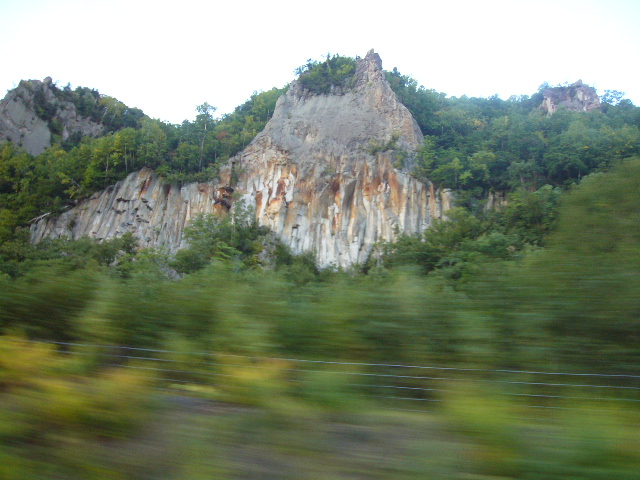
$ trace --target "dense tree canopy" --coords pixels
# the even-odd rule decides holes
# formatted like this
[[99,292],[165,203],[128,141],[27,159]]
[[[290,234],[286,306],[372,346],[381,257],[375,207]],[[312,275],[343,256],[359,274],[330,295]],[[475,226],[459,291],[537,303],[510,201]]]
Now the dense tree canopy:
[[542,98],[540,91],[532,96],[513,97],[505,102],[496,96],[489,98],[448,98],[444,95],[417,85],[416,81],[399,73],[395,68],[387,77],[392,87],[417,120],[426,138],[414,169],[415,175],[427,178],[442,186],[456,190],[471,191],[477,196],[488,191],[504,191],[520,188],[534,190],[546,184],[561,186],[577,182],[591,172],[604,170],[626,158],[640,153],[639,109],[628,102],[604,103],[601,111],[596,110],[586,113],[561,110],[550,116],[538,108]]

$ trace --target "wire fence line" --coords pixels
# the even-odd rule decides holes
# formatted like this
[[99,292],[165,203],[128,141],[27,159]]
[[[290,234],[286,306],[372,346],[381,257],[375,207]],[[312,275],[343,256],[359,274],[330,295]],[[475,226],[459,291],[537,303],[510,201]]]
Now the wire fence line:
[[[436,404],[456,391],[456,386],[468,382],[495,387],[480,393],[496,393],[512,398],[524,407],[547,409],[560,409],[573,408],[571,404],[586,403],[617,410],[623,405],[627,408],[640,405],[640,375],[535,371],[531,370],[475,368],[384,363],[350,362],[210,352],[197,352],[57,341],[19,340],[35,344],[55,345],[64,355],[91,355],[100,357],[105,366],[148,372],[148,379],[153,381],[151,388],[176,394],[193,394],[194,387],[226,390],[246,381],[241,372],[252,372],[259,378],[273,373],[303,395],[308,388],[341,388],[340,392],[372,399],[392,409],[416,411],[409,406]],[[318,374],[331,377],[335,382],[317,378]],[[562,383],[551,379],[563,378]],[[603,409],[591,408],[596,412]]]
[[235,357],[249,359],[258,359],[280,361],[288,361],[304,363],[331,364],[355,366],[380,367],[399,367],[413,369],[449,370],[456,371],[508,373],[549,375],[566,376],[578,376],[613,378],[625,378],[640,379],[640,375],[562,372],[535,371],[511,369],[487,369],[454,367],[432,366],[397,364],[353,362],[317,360],[283,357],[267,357],[263,356],[222,353],[218,352],[214,353],[210,352],[190,352],[162,349],[154,349],[126,346],[122,346],[69,342],[41,340],[26,340],[27,342],[68,346],[126,350],[200,356],[227,357]]

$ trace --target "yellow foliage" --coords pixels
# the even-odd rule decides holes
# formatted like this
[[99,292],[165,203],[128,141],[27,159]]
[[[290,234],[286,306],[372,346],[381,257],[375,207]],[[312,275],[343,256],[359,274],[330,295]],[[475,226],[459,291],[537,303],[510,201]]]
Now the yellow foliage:
[[125,435],[142,420],[148,391],[145,387],[148,380],[129,370],[123,368],[94,373],[90,376],[69,375],[65,373],[66,364],[77,360],[64,355],[57,354],[52,346],[14,338],[1,338],[0,343],[0,401],[6,409],[7,415],[0,415],[0,441],[30,438],[43,441],[50,435],[96,436],[119,437]]
[[267,405],[275,398],[283,395],[288,387],[288,377],[292,367],[290,363],[284,360],[259,358],[252,358],[236,356],[221,356],[216,360],[220,363],[219,376],[220,387],[230,401],[246,404],[257,405]]
[[52,362],[53,350],[52,346],[46,344],[29,342],[24,339],[17,337],[5,337],[0,339],[0,389],[4,390],[21,386],[26,386],[35,379],[43,375]]

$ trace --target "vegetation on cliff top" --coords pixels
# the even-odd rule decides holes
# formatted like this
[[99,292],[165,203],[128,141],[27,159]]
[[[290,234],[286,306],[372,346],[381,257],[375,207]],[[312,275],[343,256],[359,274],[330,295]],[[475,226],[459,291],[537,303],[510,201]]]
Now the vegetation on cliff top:
[[337,92],[342,92],[352,86],[355,74],[356,64],[356,60],[352,58],[339,55],[332,55],[328,53],[323,62],[313,60],[309,59],[306,64],[299,67],[295,70],[300,85],[308,92],[314,94],[331,94]]
[[561,110],[549,117],[539,107],[545,85],[535,95],[514,97],[505,101],[496,96],[489,98],[447,97],[443,94],[421,86],[413,79],[394,70],[386,74],[392,88],[411,112],[425,135],[425,142],[418,155],[418,162],[414,169],[415,174],[435,182],[439,185],[479,197],[489,191],[535,190],[546,184],[556,187],[576,183],[583,177],[595,171],[602,171],[626,158],[640,153],[640,109],[627,100],[621,100],[619,96],[604,95],[602,111],[576,112]]

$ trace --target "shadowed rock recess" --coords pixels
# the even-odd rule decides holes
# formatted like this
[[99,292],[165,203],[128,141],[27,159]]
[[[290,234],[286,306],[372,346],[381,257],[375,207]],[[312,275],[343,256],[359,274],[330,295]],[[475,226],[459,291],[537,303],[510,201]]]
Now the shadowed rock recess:
[[296,81],[278,101],[272,119],[247,148],[222,167],[219,181],[178,185],[168,184],[149,170],[138,171],[56,218],[44,217],[32,226],[32,240],[36,242],[44,238],[66,236],[77,238],[87,235],[99,239],[113,238],[131,230],[139,239],[141,247],[163,247],[173,252],[185,246],[182,232],[196,213],[223,213],[240,199],[253,207],[260,223],[269,227],[296,253],[314,251],[320,266],[346,266],[366,262],[376,242],[391,240],[400,232],[421,233],[450,206],[450,193],[436,190],[432,183],[419,181],[393,165],[411,165],[412,156],[423,140],[420,129],[408,110],[401,104],[385,79],[379,56],[371,50],[364,59],[358,59],[354,81],[351,87],[326,95],[309,93]]

